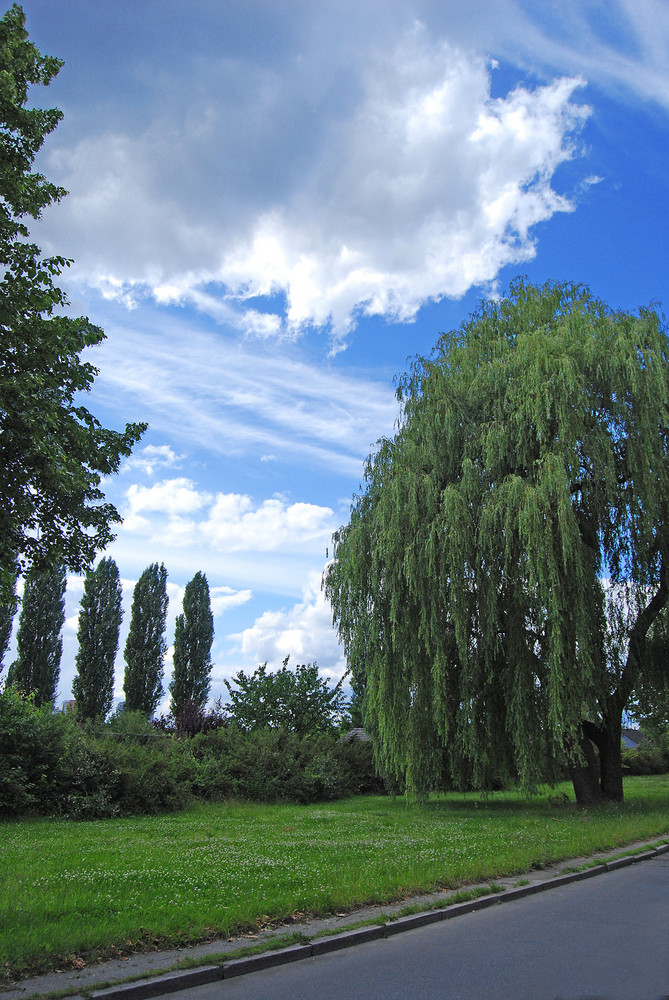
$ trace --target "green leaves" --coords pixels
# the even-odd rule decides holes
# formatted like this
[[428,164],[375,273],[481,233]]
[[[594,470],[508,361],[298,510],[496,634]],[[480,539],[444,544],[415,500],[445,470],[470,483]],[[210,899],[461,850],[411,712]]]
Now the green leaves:
[[188,708],[205,708],[210,687],[211,659],[211,648],[213,641],[213,618],[211,610],[209,589],[206,576],[199,571],[186,586],[183,601],[183,613],[177,617],[175,624],[174,651],[174,675],[170,688],[172,713],[175,717]]
[[8,685],[12,685],[25,695],[33,695],[36,707],[55,701],[62,651],[61,632],[65,617],[65,599],[66,579],[63,567],[59,566],[46,570],[33,570],[26,575],[17,636],[17,659],[10,668],[8,676]]
[[38,246],[30,242],[24,216],[38,218],[42,209],[66,193],[30,169],[37,153],[62,116],[59,110],[26,109],[30,84],[47,84],[59,71],[61,61],[41,55],[28,39],[22,9],[15,4],[0,21],[0,288],[0,600],[10,600],[12,568],[17,558],[21,569],[63,562],[76,572],[85,569],[114,536],[111,526],[121,520],[114,506],[102,502],[101,478],[115,472],[146,428],[145,424],[128,424],[122,432],[104,429],[80,402],[79,394],[90,390],[98,370],[80,358],[83,349],[104,339],[103,331],[84,317],[72,319],[60,314],[68,299],[54,282],[68,262],[59,256],[44,259]]
[[112,558],[103,558],[95,569],[86,575],[78,625],[78,640],[79,646],[76,658],[76,673],[73,683],[73,694],[77,704],[77,714],[82,719],[104,719],[110,711],[113,703],[114,669],[122,617],[122,588],[117,565]]
[[128,711],[142,712],[147,718],[153,714],[162,694],[163,662],[166,649],[165,628],[168,605],[167,588],[167,572],[163,564],[152,563],[141,575],[134,589],[129,633],[125,648],[126,668],[124,682],[125,706]]
[[278,728],[304,736],[333,731],[345,707],[345,697],[342,691],[343,678],[332,689],[326,680],[320,677],[316,663],[297,665],[294,670],[289,669],[287,657],[279,671],[269,672],[266,663],[260,665],[250,676],[239,670],[233,680],[234,686],[225,680],[231,702],[226,707],[232,720],[243,730],[252,731],[264,728]]
[[[621,698],[603,652],[604,613],[601,575],[634,588],[663,589],[661,565],[667,551],[669,371],[665,333],[656,312],[614,313],[581,286],[549,283],[540,288],[518,281],[500,302],[484,302],[460,330],[441,336],[430,359],[419,358],[398,386],[404,412],[395,439],[383,441],[368,461],[365,492],[354,500],[350,523],[339,531],[326,587],[353,672],[364,662],[366,716],[381,760],[419,793],[440,782],[461,781],[484,787],[500,775],[517,774],[528,789],[542,779],[559,749],[586,716],[608,728]],[[627,659],[625,689],[643,667],[637,655]],[[627,637],[644,631],[637,617]]]

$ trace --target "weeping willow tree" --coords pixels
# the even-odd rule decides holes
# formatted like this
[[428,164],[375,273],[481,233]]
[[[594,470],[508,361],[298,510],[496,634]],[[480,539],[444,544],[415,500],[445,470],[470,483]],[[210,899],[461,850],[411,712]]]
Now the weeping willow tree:
[[517,280],[504,300],[483,303],[459,330],[441,336],[430,358],[419,358],[397,388],[402,410],[395,437],[381,441],[366,465],[364,490],[353,501],[350,522],[335,535],[335,558],[324,583],[358,690],[364,688],[364,718],[374,738],[379,763],[418,794],[447,783],[478,789],[517,779],[528,791],[553,773],[558,762],[570,764],[579,802],[600,794],[610,800],[622,800],[620,741],[622,713],[643,677],[646,647],[652,627],[668,600],[667,551],[669,369],[665,331],[656,311],[614,312],[582,286],[554,284],[536,287]]

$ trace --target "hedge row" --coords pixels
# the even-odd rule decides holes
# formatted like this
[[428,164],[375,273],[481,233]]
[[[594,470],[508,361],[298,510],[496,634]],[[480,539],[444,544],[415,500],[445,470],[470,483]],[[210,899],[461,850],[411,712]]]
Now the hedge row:
[[179,810],[194,798],[217,800],[232,798],[268,802],[287,801],[303,803],[331,800],[351,795],[383,792],[383,782],[376,776],[369,742],[343,741],[335,735],[301,737],[273,728],[245,734],[233,726],[199,733],[192,738],[161,733],[133,712],[103,725],[80,727],[73,718],[34,705],[7,688],[0,695],[0,816],[60,815],[78,818],[92,818]]

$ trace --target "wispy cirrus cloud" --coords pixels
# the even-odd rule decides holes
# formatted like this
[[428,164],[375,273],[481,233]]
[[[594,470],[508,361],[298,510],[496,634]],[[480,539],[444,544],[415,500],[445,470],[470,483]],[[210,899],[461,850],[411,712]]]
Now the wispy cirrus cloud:
[[105,324],[109,339],[90,355],[101,370],[94,389],[94,396],[125,419],[148,419],[153,432],[179,441],[179,448],[190,450],[197,445],[216,455],[248,455],[264,462],[296,461],[358,478],[364,458],[377,438],[390,432],[399,411],[388,372],[382,381],[376,373],[348,373],[313,363],[290,352],[262,348],[216,333],[198,329],[184,320],[165,317],[157,331],[146,325],[142,308],[122,323],[115,319]]

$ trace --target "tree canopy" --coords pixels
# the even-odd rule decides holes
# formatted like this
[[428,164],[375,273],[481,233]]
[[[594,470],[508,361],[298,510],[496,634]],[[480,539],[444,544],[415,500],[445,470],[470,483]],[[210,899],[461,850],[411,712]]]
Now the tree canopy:
[[164,656],[166,651],[165,629],[168,607],[167,584],[167,572],[164,564],[153,563],[143,571],[134,589],[129,633],[125,647],[126,668],[124,682],[125,706],[127,710],[141,712],[149,718],[155,711],[163,691]]
[[561,756],[577,771],[588,762],[593,743],[599,751],[601,792],[606,798],[621,799],[620,716],[642,678],[650,631],[667,602],[667,550],[669,369],[665,326],[656,311],[614,312],[579,285],[549,283],[539,288],[518,279],[502,300],[486,302],[457,330],[441,336],[430,358],[418,358],[398,386],[402,412],[394,438],[382,440],[367,462],[364,489],[353,500],[350,522],[335,535],[335,560],[325,579],[334,619],[359,687],[364,686],[364,710],[381,762],[418,793],[447,782],[479,788],[513,777],[529,789],[544,779]]
[[62,653],[62,642],[61,633],[65,618],[65,602],[66,576],[62,565],[49,569],[33,569],[26,575],[17,634],[17,658],[9,669],[7,682],[26,695],[33,695],[36,707],[53,702],[56,696]]
[[183,613],[176,618],[173,656],[174,670],[173,679],[169,689],[171,696],[171,710],[174,717],[178,717],[184,710],[201,709],[206,705],[210,687],[211,661],[211,649],[214,635],[208,583],[205,574],[198,571],[185,587],[183,603]]
[[85,318],[68,318],[61,313],[69,302],[53,281],[70,262],[59,256],[46,258],[30,239],[24,218],[38,219],[43,208],[61,199],[66,192],[31,170],[35,157],[63,115],[58,109],[26,108],[30,85],[48,85],[63,65],[59,60],[41,55],[28,38],[23,10],[15,3],[0,21],[0,291],[0,601],[9,602],[17,558],[22,571],[31,565],[64,564],[80,572],[114,536],[110,526],[121,519],[116,509],[104,500],[100,479],[114,472],[146,428],[144,424],[127,424],[122,432],[106,429],[81,403],[81,394],[90,391],[98,369],[79,358],[83,350],[104,340],[103,331]]
[[122,588],[118,568],[114,560],[108,557],[101,560],[95,568],[86,574],[78,624],[78,651],[76,657],[76,670],[72,690],[76,703],[78,716],[83,719],[104,719],[110,711],[113,703],[114,679],[114,668],[119,638],[119,631],[122,618]]
[[235,676],[232,683],[225,681],[231,701],[226,706],[230,719],[242,729],[249,731],[265,728],[281,728],[303,736],[333,731],[346,706],[341,680],[331,688],[327,680],[320,677],[317,663],[299,664],[293,670],[288,667],[288,656],[279,671],[268,672],[267,663],[261,664],[250,676],[240,670]]

